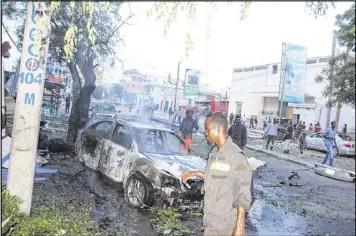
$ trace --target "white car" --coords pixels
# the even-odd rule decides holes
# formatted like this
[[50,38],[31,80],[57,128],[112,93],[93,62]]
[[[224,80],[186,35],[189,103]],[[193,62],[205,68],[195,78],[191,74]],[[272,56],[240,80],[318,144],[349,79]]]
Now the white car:
[[[355,142],[350,136],[338,133],[335,138],[336,146],[334,149],[334,153],[341,156],[341,155],[350,156],[355,156]],[[325,151],[326,153],[326,148],[324,142],[324,134],[319,132],[306,137],[307,149],[312,149],[316,150]]]

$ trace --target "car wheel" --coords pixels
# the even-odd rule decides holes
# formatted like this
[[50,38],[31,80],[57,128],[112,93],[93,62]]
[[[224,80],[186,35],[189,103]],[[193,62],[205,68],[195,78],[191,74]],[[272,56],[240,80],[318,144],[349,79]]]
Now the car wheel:
[[140,174],[132,174],[129,179],[128,179],[124,190],[125,198],[128,202],[130,206],[137,208],[143,207],[144,205],[151,206],[152,206],[154,202],[152,197],[151,196],[152,190],[152,186],[144,177],[139,175]]

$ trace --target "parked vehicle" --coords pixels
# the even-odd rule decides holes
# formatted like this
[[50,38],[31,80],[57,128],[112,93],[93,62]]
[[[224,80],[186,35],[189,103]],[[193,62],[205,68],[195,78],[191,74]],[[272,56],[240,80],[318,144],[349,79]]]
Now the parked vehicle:
[[80,161],[84,162],[87,167],[100,172],[111,179],[123,185],[125,198],[132,207],[140,207],[144,205],[152,205],[158,202],[163,202],[169,205],[174,206],[183,202],[200,201],[203,197],[203,180],[199,179],[189,180],[187,184],[181,182],[181,174],[185,171],[195,170],[204,171],[206,166],[206,161],[195,154],[193,150],[178,136],[174,132],[170,130],[137,123],[114,120],[103,120],[92,125],[82,132],[76,143],[76,152]]
[[[337,133],[335,138],[336,146],[334,149],[334,154],[339,155],[351,156],[355,156],[355,142],[350,136],[343,134]],[[324,151],[326,152],[326,148],[324,142],[324,134],[319,132],[320,133],[315,133],[310,135],[306,137],[307,148],[309,149],[313,149],[317,150]]]
[[94,103],[89,109],[89,118],[91,121],[91,123],[95,122],[99,120],[106,119],[115,119],[118,117],[118,113],[115,106],[113,104],[107,103]]

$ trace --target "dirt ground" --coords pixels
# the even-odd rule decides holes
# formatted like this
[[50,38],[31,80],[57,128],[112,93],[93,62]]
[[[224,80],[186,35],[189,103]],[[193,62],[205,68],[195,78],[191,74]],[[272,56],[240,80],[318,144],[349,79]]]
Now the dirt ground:
[[[257,197],[246,221],[246,235],[355,235],[355,184],[343,182],[316,175],[313,170],[307,170],[302,166],[281,160],[250,150],[246,150],[247,155],[264,161],[268,164],[255,173],[255,186]],[[35,184],[33,204],[33,211],[42,206],[63,206],[65,211],[90,211],[96,226],[111,235],[157,235],[152,226],[151,220],[156,216],[145,210],[132,208],[125,203],[122,190],[119,185],[108,180],[94,171],[85,168],[76,161],[74,154],[52,154],[49,163],[44,166],[58,169],[58,173],[51,175],[46,183],[40,184]],[[180,215],[181,224],[186,226],[192,231],[187,235],[202,235],[202,216],[194,216],[188,213]],[[209,148],[203,136],[195,135],[193,147],[197,154],[206,157]],[[292,178],[291,183],[299,183],[300,187],[293,186],[271,187],[266,185],[278,184],[282,181],[288,182],[287,178],[294,169],[301,178]]]

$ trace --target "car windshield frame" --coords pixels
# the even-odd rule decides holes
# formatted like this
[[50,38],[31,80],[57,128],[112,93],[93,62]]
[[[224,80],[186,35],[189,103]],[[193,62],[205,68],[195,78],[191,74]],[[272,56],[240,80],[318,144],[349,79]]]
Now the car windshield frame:
[[[139,151],[143,153],[157,154],[164,155],[170,155],[185,156],[190,155],[197,156],[195,152],[190,148],[188,144],[184,142],[185,141],[178,136],[174,133],[175,132],[165,130],[152,128],[142,127],[132,127],[133,132]],[[149,131],[146,133],[153,132],[161,132],[166,135],[163,135],[163,145],[165,145],[165,150],[161,151],[162,152],[156,151],[150,151],[144,148],[143,144],[139,138],[140,132],[146,132],[144,131]],[[166,151],[168,146],[166,134],[169,134],[174,136],[178,140],[183,143],[188,151],[188,153],[180,152],[170,152]]]

